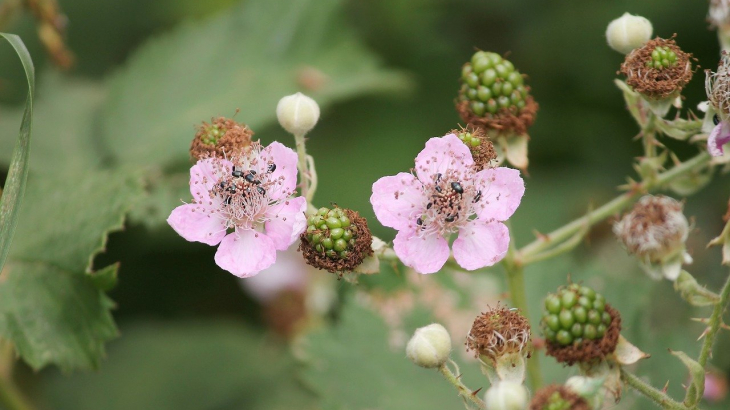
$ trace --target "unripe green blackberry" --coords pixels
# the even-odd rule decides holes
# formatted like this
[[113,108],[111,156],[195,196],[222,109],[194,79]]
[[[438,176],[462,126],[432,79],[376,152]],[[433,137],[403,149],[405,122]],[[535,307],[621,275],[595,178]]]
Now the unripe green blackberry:
[[649,68],[654,68],[659,70],[670,67],[676,66],[677,62],[677,56],[674,51],[667,47],[658,46],[651,52],[651,60],[646,61],[645,65]]
[[204,122],[198,126],[196,134],[191,144],[190,152],[192,161],[195,162],[201,159],[214,157],[223,158],[228,157],[249,147],[252,141],[253,131],[246,125],[224,117],[211,118],[211,123]]
[[548,346],[548,353],[556,357],[559,361],[572,362],[585,361],[611,353],[615,348],[620,330],[620,318],[617,311],[606,304],[604,297],[588,287],[575,284],[571,284],[565,287],[561,287],[555,294],[549,294],[545,300],[543,317],[540,324]]
[[457,103],[457,109],[464,120],[469,124],[475,126],[520,134],[524,134],[534,120],[537,106],[529,92],[529,87],[525,84],[523,75],[515,69],[514,64],[495,53],[482,51],[478,51],[472,56],[471,61],[462,66],[461,86]]
[[357,212],[335,206],[334,208],[321,207],[314,215],[309,216],[306,230],[302,233],[300,247],[308,264],[321,269],[325,269],[331,272],[342,272],[351,271],[363,262],[364,258],[372,254],[372,236],[365,220]]
[[691,61],[692,55],[682,51],[673,39],[663,39],[658,37],[649,41],[643,46],[634,50],[626,56],[625,60],[622,64],[620,70],[627,78],[626,83],[635,91],[640,93],[645,97],[652,100],[664,100],[677,97],[685,85],[691,80],[693,73]]
[[497,156],[492,142],[482,128],[478,128],[468,125],[458,130],[455,129],[450,131],[451,134],[455,134],[471,151],[475,166],[478,172],[479,171],[490,166],[491,161],[495,160]]
[[564,386],[556,385],[549,385],[537,391],[530,403],[529,410],[590,410],[590,405],[585,399],[576,393]]

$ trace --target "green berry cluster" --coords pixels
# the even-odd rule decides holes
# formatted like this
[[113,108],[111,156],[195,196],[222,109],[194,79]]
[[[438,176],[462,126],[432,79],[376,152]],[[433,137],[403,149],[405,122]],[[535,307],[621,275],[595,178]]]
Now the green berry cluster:
[[541,323],[541,327],[545,336],[548,341],[564,346],[574,343],[580,343],[584,340],[597,340],[603,337],[612,320],[611,315],[605,309],[605,298],[589,287],[572,284],[558,290],[557,294],[549,294],[545,301],[545,311]]
[[206,131],[201,137],[201,141],[206,144],[212,145],[216,145],[219,139],[225,136],[226,130],[222,129],[219,125],[209,125]]
[[474,114],[481,117],[487,114],[495,114],[501,109],[508,109],[515,113],[519,113],[521,109],[525,107],[525,100],[528,95],[528,91],[524,84],[523,76],[516,70],[511,62],[503,58],[498,54],[491,52],[478,51],[473,56],[470,63],[465,64],[462,70],[460,99],[470,101],[470,107]]
[[662,69],[671,67],[676,66],[677,62],[677,57],[676,53],[667,47],[658,46],[651,52],[651,60],[646,61],[646,66],[652,68],[661,70]]
[[555,391],[549,398],[547,404],[543,406],[541,410],[570,410],[571,406],[571,403],[563,398],[559,391]]
[[331,259],[347,258],[350,250],[353,249],[356,243],[355,235],[351,228],[351,221],[343,210],[338,207],[332,209],[323,207],[318,210],[316,214],[309,217],[306,233],[307,240],[314,248],[318,253],[323,253]]
[[481,140],[476,136],[470,132],[469,132],[465,130],[462,132],[457,133],[458,138],[463,142],[469,147],[471,148],[475,148],[479,146],[481,144]]

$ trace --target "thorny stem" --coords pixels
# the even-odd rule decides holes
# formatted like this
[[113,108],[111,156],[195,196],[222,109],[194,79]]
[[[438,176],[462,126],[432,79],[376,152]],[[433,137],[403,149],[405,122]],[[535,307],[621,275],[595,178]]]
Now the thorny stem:
[[444,362],[438,369],[440,373],[444,376],[446,380],[452,384],[457,390],[460,397],[473,403],[481,410],[486,410],[486,406],[484,402],[477,397],[477,392],[473,391],[463,384],[460,379],[460,375],[458,376],[454,375]]
[[637,376],[621,368],[621,379],[628,385],[640,393],[651,399],[658,405],[664,409],[673,410],[688,410],[682,403],[676,401],[663,392],[646,383]]
[[708,165],[711,158],[707,152],[702,152],[694,157],[660,174],[655,178],[638,183],[628,192],[621,195],[584,216],[576,219],[560,228],[540,237],[517,251],[515,257],[515,263],[523,266],[538,260],[546,259],[538,256],[545,249],[559,246],[563,242],[583,229],[592,226],[630,206],[636,199],[645,193],[662,187],[673,179]]
[[699,355],[698,362],[704,369],[712,352],[712,347],[717,333],[722,323],[722,317],[730,296],[730,277],[729,275],[721,291],[719,302],[715,305],[708,324],[708,329]]

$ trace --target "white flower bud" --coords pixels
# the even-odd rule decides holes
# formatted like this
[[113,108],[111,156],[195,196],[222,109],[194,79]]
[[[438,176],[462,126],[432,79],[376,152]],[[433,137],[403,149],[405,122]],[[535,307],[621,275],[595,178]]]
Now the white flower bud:
[[427,368],[435,368],[440,366],[445,363],[450,354],[451,348],[451,339],[447,330],[440,324],[435,323],[416,330],[406,347],[406,354],[409,359],[419,366]]
[[485,395],[485,404],[487,409],[492,410],[526,410],[528,403],[528,393],[526,388],[520,383],[509,381],[501,381],[489,388]]
[[292,134],[297,135],[303,135],[310,131],[316,124],[319,118],[320,112],[318,104],[311,98],[299,92],[298,93],[284,97],[279,102],[277,106],[277,117],[280,124],[283,128]]
[[640,16],[635,16],[625,12],[621,17],[612,21],[607,27],[606,34],[608,45],[613,49],[624,54],[628,54],[633,50],[642,46],[651,38],[653,30],[651,22],[645,18]]

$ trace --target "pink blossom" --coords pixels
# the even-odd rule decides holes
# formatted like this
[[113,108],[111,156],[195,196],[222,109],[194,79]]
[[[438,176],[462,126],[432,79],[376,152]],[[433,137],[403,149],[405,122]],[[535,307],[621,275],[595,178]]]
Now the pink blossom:
[[502,167],[485,169],[476,173],[470,151],[453,133],[442,137],[431,138],[416,158],[414,173],[403,173],[382,178],[373,184],[373,193],[370,199],[378,220],[384,225],[398,230],[394,243],[394,250],[403,263],[421,273],[433,273],[441,269],[449,257],[450,253],[448,241],[452,233],[459,233],[453,244],[454,259],[463,269],[472,270],[495,264],[505,256],[509,243],[509,231],[501,221],[508,219],[516,210],[524,193],[524,183],[517,170]]
[[713,156],[722,156],[724,152],[723,146],[730,141],[730,122],[726,121],[722,121],[717,124],[711,132],[708,138],[707,144],[709,153]]
[[306,227],[306,202],[304,197],[290,197],[295,192],[297,177],[297,154],[277,141],[264,148],[255,141],[248,150],[229,159],[211,158],[199,160],[190,170],[190,188],[193,199],[192,203],[182,205],[173,210],[167,221],[173,229],[185,239],[219,246],[214,261],[222,268],[240,277],[250,277],[272,265],[276,259],[276,251],[286,250]]

